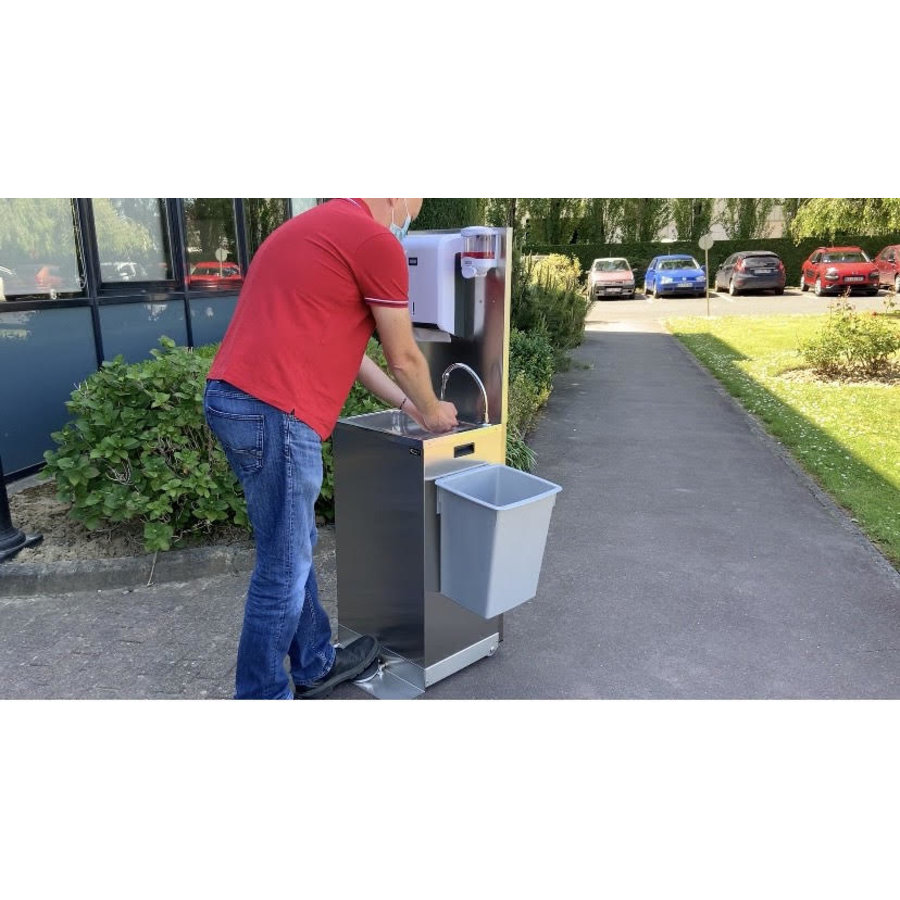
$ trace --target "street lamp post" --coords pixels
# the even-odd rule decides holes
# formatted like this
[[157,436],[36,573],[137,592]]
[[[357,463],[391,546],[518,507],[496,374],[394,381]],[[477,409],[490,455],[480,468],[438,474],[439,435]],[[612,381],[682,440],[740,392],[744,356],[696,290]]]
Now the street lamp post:
[[12,523],[7,492],[2,465],[2,457],[0,457],[0,563],[11,558],[24,548],[34,546],[43,540],[43,534],[26,536],[24,532],[14,527]]

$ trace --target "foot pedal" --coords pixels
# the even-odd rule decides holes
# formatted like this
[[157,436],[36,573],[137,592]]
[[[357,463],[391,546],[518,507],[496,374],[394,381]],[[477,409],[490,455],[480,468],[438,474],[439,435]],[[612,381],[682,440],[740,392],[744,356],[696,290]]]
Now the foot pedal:
[[379,657],[378,657],[359,675],[353,679],[353,684],[361,684],[370,681],[378,675],[382,670],[384,665],[383,660]]

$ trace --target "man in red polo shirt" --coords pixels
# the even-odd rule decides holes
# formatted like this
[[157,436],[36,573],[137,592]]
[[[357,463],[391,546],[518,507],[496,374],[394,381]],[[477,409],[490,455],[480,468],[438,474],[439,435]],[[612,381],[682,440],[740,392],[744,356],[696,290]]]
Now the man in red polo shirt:
[[[255,254],[228,329],[209,372],[205,398],[205,414],[243,488],[258,555],[249,586],[237,662],[235,698],[264,699],[316,698],[327,695],[337,684],[355,678],[375,661],[379,649],[374,637],[364,636],[343,649],[332,646],[330,623],[318,600],[312,554],[317,535],[314,507],[322,482],[321,442],[330,435],[355,378],[387,404],[399,407],[431,432],[445,432],[457,425],[456,407],[435,397],[427,363],[414,340],[408,308],[408,268],[401,242],[422,204],[422,198],[333,199],[296,217],[273,231]],[[366,344],[376,327],[394,381],[364,355]],[[283,667],[289,656],[293,692]]]

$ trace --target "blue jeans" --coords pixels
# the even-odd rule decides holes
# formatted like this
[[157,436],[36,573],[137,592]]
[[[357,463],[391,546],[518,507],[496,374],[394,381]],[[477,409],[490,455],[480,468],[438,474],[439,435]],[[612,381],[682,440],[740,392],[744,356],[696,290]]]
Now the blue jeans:
[[329,619],[319,601],[313,563],[313,550],[316,540],[315,505],[322,483],[321,440],[305,423],[264,403],[226,382],[214,380],[207,382],[204,399],[206,421],[224,448],[225,455],[242,486],[256,543],[256,563],[249,584],[236,667],[236,699],[293,699],[293,693],[284,667],[285,656],[290,658],[291,677],[297,686],[313,683],[329,672],[335,659]]

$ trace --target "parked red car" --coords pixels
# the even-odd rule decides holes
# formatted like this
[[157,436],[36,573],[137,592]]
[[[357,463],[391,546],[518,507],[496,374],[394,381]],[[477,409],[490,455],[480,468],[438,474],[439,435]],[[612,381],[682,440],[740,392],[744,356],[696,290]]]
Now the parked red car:
[[877,294],[879,287],[879,269],[859,247],[825,247],[816,249],[802,265],[800,284],[801,291],[805,291],[812,287],[816,296],[847,291],[862,291],[871,295]]
[[227,261],[222,263],[216,261],[204,262],[197,263],[192,266],[188,280],[191,287],[224,288],[237,288],[243,280],[240,268],[237,263]]
[[883,287],[892,287],[896,293],[900,294],[900,245],[890,245],[881,250],[874,260],[879,272],[879,284]]

